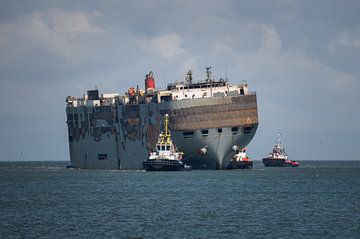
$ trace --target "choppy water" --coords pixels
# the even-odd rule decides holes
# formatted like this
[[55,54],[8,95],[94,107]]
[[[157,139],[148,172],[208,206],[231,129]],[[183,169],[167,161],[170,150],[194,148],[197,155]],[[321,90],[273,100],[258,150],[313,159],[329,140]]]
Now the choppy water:
[[110,171],[65,169],[66,162],[0,162],[0,238],[360,238],[360,161],[335,162],[323,161],[305,161],[300,168],[264,168],[261,162],[255,162],[253,170],[219,171],[153,172],[131,171]]

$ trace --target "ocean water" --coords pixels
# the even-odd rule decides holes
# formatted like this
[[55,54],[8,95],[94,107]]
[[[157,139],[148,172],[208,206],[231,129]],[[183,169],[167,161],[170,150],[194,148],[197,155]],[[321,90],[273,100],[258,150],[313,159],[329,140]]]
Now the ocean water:
[[360,238],[360,161],[303,161],[300,168],[264,168],[261,162],[255,161],[253,170],[160,172],[89,170],[65,169],[66,162],[0,162],[0,238]]

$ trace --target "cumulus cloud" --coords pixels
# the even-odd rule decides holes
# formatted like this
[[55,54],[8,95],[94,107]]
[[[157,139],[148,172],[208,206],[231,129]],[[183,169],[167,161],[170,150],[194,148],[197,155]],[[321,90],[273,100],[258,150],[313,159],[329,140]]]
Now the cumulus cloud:
[[360,49],[360,35],[352,34],[345,32],[338,37],[337,42],[339,44],[346,47],[350,47]]
[[91,48],[85,45],[84,34],[100,34],[105,32],[105,30],[91,22],[93,21],[91,20],[99,14],[87,14],[81,11],[69,12],[57,9],[53,9],[46,12],[33,12],[32,14],[20,17],[17,22],[0,24],[0,47],[13,49],[30,48],[38,48],[46,50],[58,57],[62,58],[71,63],[77,63],[86,57]]
[[329,43],[329,50],[334,53],[335,52],[337,48],[341,47],[359,50],[360,48],[360,33],[354,32],[344,31],[346,32],[341,32],[334,40]]
[[180,55],[186,51],[182,48],[182,40],[180,36],[175,33],[171,33],[169,34],[154,37],[150,39],[147,39],[141,42],[141,45],[144,50],[147,51],[153,52],[160,56],[164,58],[173,58]]
[[266,24],[262,24],[259,26],[262,33],[262,42],[261,47],[262,49],[274,52],[281,50],[282,44],[282,42],[277,32],[274,28],[273,26]]
[[58,9],[56,10],[52,10],[45,14],[34,14],[39,18],[45,19],[48,18],[48,26],[54,31],[60,34],[87,33],[104,33],[105,30],[91,23],[91,19],[95,16],[99,16],[102,14],[96,13],[90,14],[86,14],[83,12],[78,11],[76,12],[66,12]]

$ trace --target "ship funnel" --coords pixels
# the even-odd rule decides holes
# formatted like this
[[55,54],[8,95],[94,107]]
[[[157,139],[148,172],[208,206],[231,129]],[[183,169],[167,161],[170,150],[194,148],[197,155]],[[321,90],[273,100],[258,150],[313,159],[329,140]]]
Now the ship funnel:
[[154,78],[153,73],[151,70],[145,77],[145,86],[146,94],[153,94],[153,93],[155,89],[155,82]]

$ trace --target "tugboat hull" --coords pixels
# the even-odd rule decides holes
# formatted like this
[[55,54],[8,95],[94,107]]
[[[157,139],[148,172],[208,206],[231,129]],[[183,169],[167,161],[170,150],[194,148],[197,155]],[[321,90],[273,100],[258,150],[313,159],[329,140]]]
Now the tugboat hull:
[[251,161],[239,161],[235,162],[231,161],[226,168],[227,169],[252,169],[253,167],[253,162]]
[[175,160],[148,160],[144,162],[143,161],[143,166],[146,171],[179,171],[184,170],[184,165],[182,162]]
[[288,161],[280,159],[275,159],[265,158],[264,157],[263,162],[266,167],[298,167],[298,164],[296,162],[292,161]]

